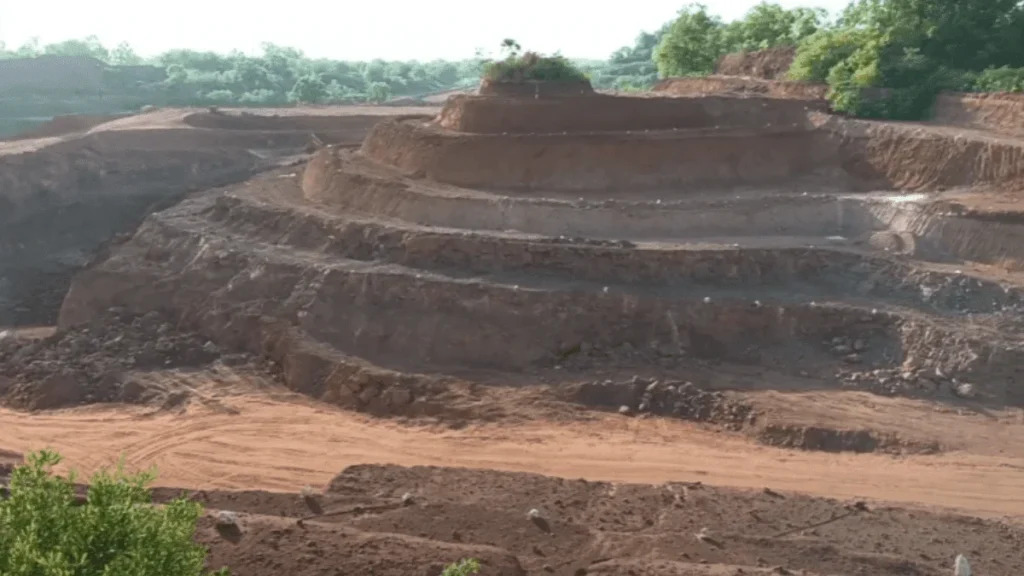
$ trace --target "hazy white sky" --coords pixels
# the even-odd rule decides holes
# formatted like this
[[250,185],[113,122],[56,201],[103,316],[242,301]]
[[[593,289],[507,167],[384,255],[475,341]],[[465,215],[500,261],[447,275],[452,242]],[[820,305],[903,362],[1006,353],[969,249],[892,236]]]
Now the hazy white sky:
[[[382,59],[458,59],[472,57],[477,48],[492,50],[506,37],[516,38],[524,48],[582,58],[605,58],[620,46],[631,44],[638,31],[657,29],[690,0],[644,0],[599,2],[579,0],[299,0],[291,2],[268,0],[177,0],[153,2],[130,0],[0,0],[0,37],[8,46],[17,45],[36,35],[44,43],[96,34],[109,47],[126,40],[145,56],[175,48],[223,51],[256,51],[263,40],[300,48],[311,56],[353,60]],[[703,0],[710,10],[730,20],[738,17],[760,0]],[[777,0],[781,5],[823,7],[833,12],[845,6],[849,0]]]

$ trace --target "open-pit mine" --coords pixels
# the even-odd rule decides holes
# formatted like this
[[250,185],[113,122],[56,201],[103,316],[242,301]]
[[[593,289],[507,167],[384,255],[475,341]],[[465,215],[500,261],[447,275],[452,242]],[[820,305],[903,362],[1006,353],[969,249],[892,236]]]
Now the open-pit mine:
[[1024,575],[1024,221],[1024,130],[1017,129],[1024,99],[943,94],[931,123],[883,123],[833,116],[816,87],[753,79],[713,77],[665,81],[649,94],[597,94],[585,83],[483,84],[477,93],[452,96],[441,109],[154,110],[134,116],[63,123],[0,146],[0,399],[0,445],[12,455],[52,446],[86,472],[124,457],[132,467],[159,466],[157,500],[187,489],[210,508],[238,513],[241,533],[227,539],[209,516],[199,530],[213,567],[227,565],[237,574],[435,574],[459,558],[480,558],[483,574],[645,575],[824,574],[949,575],[956,555],[965,553],[981,576]]

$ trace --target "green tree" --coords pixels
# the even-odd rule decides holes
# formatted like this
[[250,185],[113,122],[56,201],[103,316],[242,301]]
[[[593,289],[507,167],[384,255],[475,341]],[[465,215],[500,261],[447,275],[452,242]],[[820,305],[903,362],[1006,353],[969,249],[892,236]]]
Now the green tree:
[[109,51],[102,44],[97,37],[93,35],[80,40],[73,39],[47,45],[42,50],[43,54],[53,55],[86,57],[90,57],[98,59],[102,61],[107,61],[110,55]]
[[109,63],[116,65],[129,65],[133,66],[143,64],[143,60],[128,43],[122,42],[109,52]]
[[708,74],[712,72],[719,57],[727,51],[724,23],[720,18],[709,14],[704,4],[690,4],[682,9],[676,19],[668,28],[654,52],[654,57],[659,73],[664,77]]
[[[844,11],[835,30],[816,34],[801,43],[791,71],[792,78],[819,82],[824,76],[830,87],[830,98],[835,109],[859,115],[903,119],[919,119],[927,116],[937,93],[945,89],[970,89],[985,70],[1006,67],[1009,71],[1024,64],[1024,9],[1018,0],[857,0]],[[865,97],[864,88],[886,88],[882,96]]]
[[146,485],[154,478],[152,472],[128,476],[120,466],[114,472],[103,471],[92,477],[84,505],[75,500],[74,476],[57,477],[51,469],[61,460],[54,452],[43,451],[29,456],[26,465],[16,468],[11,477],[8,497],[0,500],[0,574],[7,576],[97,576],[120,575],[145,576],[198,576],[204,573],[206,551],[193,542],[196,524],[202,513],[201,505],[182,498],[161,507],[152,506]]
[[327,86],[318,74],[309,74],[299,78],[295,83],[289,94],[289,100],[301,103],[321,103],[325,101],[328,95]]
[[389,85],[383,82],[373,82],[368,87],[366,95],[367,101],[374,103],[381,103],[386,101],[391,98],[391,89]]

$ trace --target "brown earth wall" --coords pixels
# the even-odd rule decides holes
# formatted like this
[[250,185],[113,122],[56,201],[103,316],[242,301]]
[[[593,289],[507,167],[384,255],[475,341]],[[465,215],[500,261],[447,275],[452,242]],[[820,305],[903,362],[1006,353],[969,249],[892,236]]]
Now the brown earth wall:
[[937,124],[989,131],[1014,135],[1024,135],[1024,94],[1008,93],[975,94],[957,93],[944,93],[938,97],[933,110],[932,122]]
[[806,125],[808,106],[806,102],[712,96],[700,98],[672,97],[642,97],[595,95],[586,98],[518,99],[471,96],[457,96],[448,100],[437,119],[441,127],[458,132],[492,134],[522,134],[541,133],[663,130],[681,128],[750,127]]
[[675,339],[694,356],[739,359],[753,343],[764,349],[792,346],[794,338],[816,344],[835,331],[858,334],[879,350],[899,348],[894,316],[861,309],[834,309],[805,305],[752,307],[748,302],[723,299],[709,303],[615,291],[607,293],[570,290],[525,277],[521,285],[498,284],[485,280],[459,280],[420,270],[304,254],[300,258],[281,248],[253,250],[252,243],[235,243],[199,232],[184,214],[147,220],[131,244],[99,267],[79,274],[62,308],[60,326],[67,327],[93,320],[115,305],[136,313],[156,309],[173,314],[224,344],[262,351],[260,336],[245,327],[267,317],[288,323],[330,347],[381,365],[414,372],[426,368],[489,368],[517,371],[585,342],[596,347],[611,348],[627,343],[646,349],[653,341],[668,345]]
[[716,64],[715,69],[716,74],[732,76],[742,76],[767,79],[772,80],[784,77],[791,66],[796,54],[796,48],[792,46],[783,46],[764,50],[739,52],[723,55]]
[[[1021,395],[1010,390],[1022,353],[976,333],[967,334],[916,315],[898,315],[889,311],[801,302],[752,304],[749,300],[715,297],[708,301],[619,286],[612,290],[567,288],[563,282],[543,277],[517,276],[514,285],[487,278],[455,278],[430,271],[365,260],[348,260],[323,252],[270,244],[224,232],[223,224],[208,219],[212,198],[199,197],[150,218],[130,242],[113,250],[110,257],[78,275],[61,309],[61,328],[102,320],[109,309],[117,306],[130,313],[164,312],[222,345],[268,355],[286,365],[301,341],[312,356],[351,355],[388,368],[411,372],[474,368],[519,371],[582,345],[607,350],[628,344],[636,350],[675,344],[692,356],[755,364],[785,371],[796,365],[809,372],[834,368],[835,360],[820,344],[836,334],[863,339],[871,360],[894,366],[914,356],[922,366],[940,368],[945,375],[980,369],[986,394],[1019,403]],[[297,369],[291,386],[321,398],[327,393],[314,377]],[[360,406],[368,400],[337,396],[331,400],[349,406]]]
[[825,118],[820,129],[829,132],[837,143],[843,170],[859,181],[880,183],[891,189],[914,191],[942,190],[957,187],[984,186],[1006,190],[1018,190],[1024,187],[1024,144],[1016,141],[975,134],[971,138],[954,131],[938,131],[919,126],[845,119],[833,116]]
[[828,89],[826,85],[811,84],[788,81],[771,81],[755,78],[712,75],[711,76],[684,78],[667,78],[655,85],[652,91],[681,95],[702,95],[731,93],[763,96],[773,98],[817,101],[816,108],[824,110],[826,103],[824,102]]
[[767,132],[739,131],[729,133],[706,131],[643,133],[601,133],[581,135],[542,134],[520,135],[470,135],[447,133],[414,122],[387,122],[376,125],[360,151],[373,160],[440,182],[469,188],[494,189],[600,190],[605,189],[653,189],[662,187],[767,185],[818,173],[836,156],[833,148],[811,131],[795,130]]
[[979,136],[969,139],[960,134],[919,127],[853,120],[817,113],[812,120],[818,127],[813,130],[704,130],[624,133],[480,135],[444,132],[421,122],[386,122],[377,125],[363,144],[361,154],[411,175],[462,187],[497,190],[540,189],[569,191],[700,187],[704,188],[783,185],[799,178],[816,178],[832,189],[858,190],[883,188],[916,191],[982,185],[1008,189],[1024,188],[1024,146],[1012,140]]

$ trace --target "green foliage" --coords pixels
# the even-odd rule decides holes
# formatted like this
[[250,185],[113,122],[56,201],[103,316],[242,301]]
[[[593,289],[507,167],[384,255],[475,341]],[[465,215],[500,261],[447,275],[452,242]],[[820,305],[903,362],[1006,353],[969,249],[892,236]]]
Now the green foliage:
[[817,83],[824,83],[832,70],[838,64],[847,60],[863,46],[867,45],[869,37],[865,31],[856,29],[836,29],[834,30],[822,30],[807,37],[800,47],[788,72],[789,78],[793,80]]
[[1014,69],[1024,66],[1024,9],[1017,0],[856,0],[844,11],[835,28],[812,35],[801,43],[790,73],[792,79],[829,83],[833,109],[861,116],[909,120],[922,119],[929,114],[936,95],[943,90],[987,90],[1004,87],[1011,89],[1019,85]]
[[725,28],[725,40],[728,51],[756,51],[781,46],[794,46],[803,39],[816,33],[821,29],[828,13],[821,9],[798,8],[787,10],[777,4],[763,2],[750,9],[743,19],[728,24]]
[[[114,472],[102,471],[92,478],[85,504],[76,503],[73,474],[65,479],[52,474],[52,467],[60,462],[60,457],[53,452],[43,451],[27,457],[27,465],[16,468],[11,477],[8,498],[0,500],[0,574],[8,576],[197,576],[204,574],[205,550],[192,542],[196,524],[203,510],[200,505],[181,498],[163,507],[152,506],[146,485],[153,479],[152,473],[126,475],[120,466]],[[216,574],[226,576],[226,569]]]
[[710,15],[704,5],[692,4],[683,8],[675,21],[671,24],[654,51],[654,58],[659,72],[663,77],[711,74],[719,57],[728,51],[725,35],[725,25],[721,19]]
[[713,72],[715,65],[721,56],[731,52],[759,50],[782,46],[794,46],[806,38],[814,35],[826,25],[826,11],[818,9],[799,8],[787,10],[777,4],[762,2],[751,9],[742,19],[727,24],[721,19],[708,13],[706,5],[700,4],[690,4],[683,8],[676,19],[668,26],[653,53],[658,69],[662,76],[680,76],[703,75]]
[[505,39],[502,43],[501,47],[505,57],[498,60],[485,62],[483,68],[483,77],[492,81],[505,82],[542,81],[559,82],[584,81],[588,80],[587,76],[568,59],[560,55],[545,56],[535,52],[529,52],[521,53],[521,47],[514,39]]
[[327,85],[320,74],[314,73],[309,73],[298,78],[290,91],[288,95],[290,101],[301,103],[323,103],[327,98],[328,94]]
[[985,70],[976,76],[973,86],[974,89],[981,92],[1024,92],[1024,68],[1011,68],[1007,66]]
[[442,573],[442,576],[468,576],[479,573],[480,565],[478,560],[470,558],[471,559],[463,559],[458,562],[448,565]]

